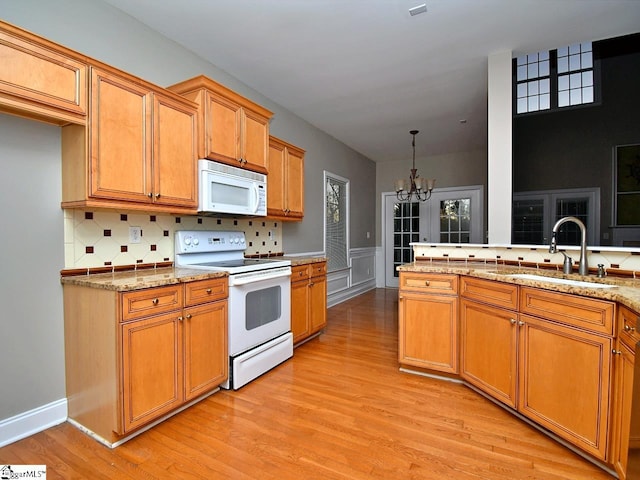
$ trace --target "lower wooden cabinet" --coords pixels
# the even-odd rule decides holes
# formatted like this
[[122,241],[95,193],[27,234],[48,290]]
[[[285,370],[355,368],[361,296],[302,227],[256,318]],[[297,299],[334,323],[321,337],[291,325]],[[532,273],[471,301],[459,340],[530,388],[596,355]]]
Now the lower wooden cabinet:
[[75,285],[64,285],[66,370],[69,419],[107,443],[113,443],[214,389],[226,380],[228,375],[227,326],[227,278],[219,278],[127,292],[119,292]]
[[424,274],[400,272],[399,308],[399,360],[401,364],[449,373],[458,373],[458,316],[457,275]]
[[614,360],[615,376],[615,383],[612,420],[612,465],[621,480],[640,478],[640,405],[636,405],[640,400],[640,381],[636,380],[636,375],[639,375],[635,367],[636,346],[640,338],[637,328],[640,315],[621,305],[618,310],[618,322],[619,336],[616,343]]
[[[437,372],[458,373],[463,380],[575,446],[595,459],[613,466],[620,475],[627,469],[627,445],[634,442],[633,428],[640,432],[640,420],[632,421],[629,405],[633,396],[633,354],[631,347],[638,341],[631,338],[635,331],[637,316],[623,307],[619,311],[619,339],[630,338],[625,344],[615,343],[614,318],[615,306],[613,302],[461,275],[457,291],[454,275],[401,271],[399,297],[399,360],[401,365],[419,367]],[[456,292],[460,294],[459,315],[460,366],[457,368],[458,313]],[[615,387],[615,405],[611,398]],[[613,383],[614,372],[618,379]]]
[[326,261],[301,265],[297,265],[292,268],[291,287],[291,326],[294,344],[298,344],[323,329],[326,325],[327,294]]
[[461,364],[460,373],[462,378],[494,398],[511,407],[516,409],[517,393],[517,352],[518,328],[516,322],[517,314],[509,311],[500,309],[462,298],[460,310],[461,354]]
[[519,351],[519,391],[518,410],[532,420],[601,460],[605,460],[607,453],[608,421],[610,397],[612,354],[612,339],[586,331],[568,327],[526,315],[521,315]]

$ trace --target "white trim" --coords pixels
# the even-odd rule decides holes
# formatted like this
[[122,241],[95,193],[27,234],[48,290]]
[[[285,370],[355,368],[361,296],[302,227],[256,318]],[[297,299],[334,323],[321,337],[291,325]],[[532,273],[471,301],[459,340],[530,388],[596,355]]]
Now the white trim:
[[67,399],[63,398],[58,400],[0,421],[0,447],[2,447],[62,423],[66,421],[68,412]]
[[347,265],[350,266],[350,257],[349,259],[350,251],[350,179],[332,173],[325,170],[323,172],[323,200],[324,198],[323,207],[323,246],[324,252],[327,252],[326,235],[327,237],[326,226],[326,222],[327,214],[326,210],[327,202],[327,191],[326,189],[328,177],[345,183],[346,191],[345,198],[346,209],[345,213],[346,217],[345,226],[345,240],[346,244],[345,247],[347,258]]

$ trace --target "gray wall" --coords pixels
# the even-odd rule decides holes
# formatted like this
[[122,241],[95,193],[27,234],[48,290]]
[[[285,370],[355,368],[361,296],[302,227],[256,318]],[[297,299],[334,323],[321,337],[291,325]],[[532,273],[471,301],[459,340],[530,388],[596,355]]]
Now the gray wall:
[[11,417],[25,411],[65,398],[62,290],[59,278],[59,271],[63,264],[63,212],[60,208],[61,184],[60,133],[57,127],[0,114],[0,154],[2,169],[0,177],[0,196],[2,233],[0,237],[0,264],[2,268],[2,285],[0,295],[3,317],[0,323],[0,337],[2,341],[2,366],[0,370],[0,384],[4,386],[0,408],[0,419]]
[[[419,175],[428,178],[436,178],[436,188],[481,185],[485,186],[484,213],[484,230],[487,230],[487,148],[483,150],[453,153],[425,158],[416,158],[416,166]],[[381,219],[381,194],[385,192],[393,192],[395,180],[401,178],[408,179],[411,167],[411,161],[410,142],[408,142],[407,155],[406,160],[395,162],[385,162],[377,164],[376,179],[376,219]],[[382,225],[378,220],[376,236],[381,244],[381,233]]]
[[[58,271],[63,268],[63,213],[60,207],[60,135],[59,128],[3,115],[0,126],[0,154],[3,170],[0,183],[3,206],[2,265],[5,282],[1,298],[5,318],[2,322],[3,351],[0,384],[4,386],[0,412],[0,420],[65,397],[62,310],[62,296]],[[303,222],[285,225],[283,229],[284,253],[318,252],[323,250],[323,170],[351,179],[351,247],[374,247],[375,164],[248,87],[236,79],[108,5],[97,0],[59,0],[52,2],[37,0],[1,0],[0,7],[1,19],[159,85],[166,86],[199,74],[205,74],[275,112],[271,127],[271,133],[305,149],[305,217]],[[42,239],[46,240],[42,246],[35,244]]]

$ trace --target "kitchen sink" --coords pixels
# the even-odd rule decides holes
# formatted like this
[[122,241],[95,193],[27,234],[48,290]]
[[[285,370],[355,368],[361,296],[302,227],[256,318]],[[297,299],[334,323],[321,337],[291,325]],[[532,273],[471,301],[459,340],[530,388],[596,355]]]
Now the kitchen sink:
[[614,288],[615,285],[604,284],[560,278],[551,277],[532,274],[510,274],[509,277],[520,279],[559,284],[588,288]]

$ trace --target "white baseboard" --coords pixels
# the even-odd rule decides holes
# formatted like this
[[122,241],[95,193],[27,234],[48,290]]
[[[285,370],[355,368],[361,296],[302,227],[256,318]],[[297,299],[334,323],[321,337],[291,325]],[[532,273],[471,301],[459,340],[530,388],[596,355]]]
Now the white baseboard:
[[64,398],[0,421],[0,447],[7,445],[66,421],[68,412],[67,403],[67,399]]
[[371,279],[371,280],[361,283],[356,286],[333,293],[328,294],[327,305],[328,308],[343,302],[349,299],[357,296],[368,291],[376,288],[375,279]]

